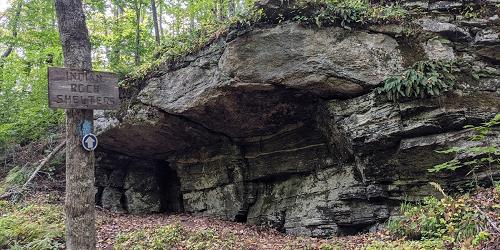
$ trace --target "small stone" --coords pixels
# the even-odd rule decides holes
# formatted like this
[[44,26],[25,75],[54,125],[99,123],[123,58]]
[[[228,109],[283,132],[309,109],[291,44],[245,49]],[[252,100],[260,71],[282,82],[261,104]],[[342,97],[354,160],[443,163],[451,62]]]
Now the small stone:
[[442,22],[432,19],[427,18],[423,18],[416,21],[416,23],[420,25],[424,31],[432,32],[437,33],[453,41],[461,42],[465,41],[469,41],[472,39],[469,33],[465,30],[455,25],[450,23]]
[[438,1],[430,4],[429,7],[430,10],[439,10],[437,11],[449,10],[455,8],[461,7],[463,4],[459,1]]
[[494,45],[496,46],[486,47],[481,49],[476,52],[479,55],[485,58],[498,62],[500,61],[500,45]]
[[156,212],[160,212],[161,205],[160,200],[159,194],[154,192],[150,192],[143,190],[130,189],[125,192],[126,204],[128,212],[135,214],[149,213]]
[[374,32],[386,34],[394,36],[398,35],[402,35],[404,33],[406,28],[404,26],[397,24],[386,24],[384,25],[373,25],[368,27],[368,29]]
[[117,212],[120,213],[125,212],[124,208],[122,207],[121,200],[123,193],[123,191],[117,188],[110,187],[106,187],[103,191],[102,196],[102,204],[103,208],[107,209],[113,212]]
[[455,55],[452,47],[448,45],[450,42],[446,40],[442,41],[439,39],[430,39],[423,45],[425,52],[427,56],[430,60],[453,60],[455,59]]
[[429,8],[429,4],[428,1],[406,1],[401,4],[405,7],[412,8],[416,8],[427,9]]
[[486,29],[488,30],[482,30],[476,34],[474,41],[477,44],[492,44],[499,43],[500,41],[499,37],[499,33],[494,31],[490,29]]
[[499,15],[495,15],[493,16],[488,18],[489,21],[496,21],[500,19]]
[[490,20],[477,18],[472,18],[474,19],[466,19],[460,20],[460,24],[463,25],[477,27],[485,27],[489,24]]

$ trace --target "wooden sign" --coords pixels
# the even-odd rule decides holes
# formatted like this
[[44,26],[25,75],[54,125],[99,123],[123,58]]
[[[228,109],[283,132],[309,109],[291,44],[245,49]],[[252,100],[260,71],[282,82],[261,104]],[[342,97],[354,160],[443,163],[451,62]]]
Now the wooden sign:
[[49,107],[53,108],[76,109],[98,109],[103,110],[118,109],[120,105],[119,98],[118,83],[118,78],[116,74],[105,72],[79,70],[74,69],[48,67],[48,81]]

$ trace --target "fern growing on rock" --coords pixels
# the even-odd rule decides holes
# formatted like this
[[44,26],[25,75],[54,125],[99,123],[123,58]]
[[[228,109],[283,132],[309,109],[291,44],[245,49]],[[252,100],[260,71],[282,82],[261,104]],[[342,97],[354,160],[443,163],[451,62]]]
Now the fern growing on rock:
[[[492,168],[500,166],[500,145],[494,141],[490,140],[497,134],[491,132],[497,127],[500,126],[500,113],[498,113],[489,121],[477,126],[468,125],[463,128],[469,128],[474,130],[475,134],[468,140],[471,142],[478,142],[479,144],[475,146],[452,147],[445,150],[435,151],[442,154],[455,154],[455,157],[451,160],[434,166],[427,171],[434,173],[446,170],[453,171],[462,167],[470,167],[470,172],[475,176],[476,171],[481,168],[487,168],[491,170]],[[490,175],[492,183],[496,183],[492,175]]]
[[396,75],[384,80],[384,85],[376,89],[376,93],[381,94],[385,94],[389,100],[396,101],[400,100],[402,98],[423,98],[437,96],[449,90],[453,87],[455,78],[452,73],[455,63],[448,61],[421,61],[416,63],[399,75]]

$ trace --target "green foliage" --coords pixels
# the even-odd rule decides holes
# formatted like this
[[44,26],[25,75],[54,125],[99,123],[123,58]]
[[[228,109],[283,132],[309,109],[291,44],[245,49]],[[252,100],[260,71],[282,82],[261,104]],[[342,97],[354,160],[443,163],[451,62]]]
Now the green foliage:
[[61,207],[50,205],[27,205],[23,204],[13,205],[7,202],[1,201],[0,204],[0,248],[5,249],[28,249],[32,250],[59,249],[64,249],[64,216]]
[[[254,9],[255,0],[231,1],[200,0],[194,1],[156,1],[161,33],[160,45],[156,44],[153,34],[153,19],[150,10],[150,1],[142,0],[107,1],[101,0],[84,0],[84,9],[92,47],[92,59],[94,69],[112,71],[124,76],[128,74],[131,79],[140,79],[162,64],[197,50],[204,46],[211,40],[227,32],[229,27],[238,28],[253,25],[262,19],[262,10]],[[0,24],[0,49],[11,47],[12,51],[8,57],[0,59],[0,150],[10,143],[24,144],[48,135],[64,121],[64,113],[60,110],[52,110],[47,107],[47,83],[46,74],[48,66],[63,66],[63,59],[53,2],[44,0],[13,0]],[[320,26],[338,23],[346,28],[363,23],[402,19],[406,12],[396,4],[382,5],[372,5],[366,0],[317,0],[312,3],[320,7],[302,17],[300,10],[294,19]],[[139,65],[135,62],[136,57],[143,64]],[[308,2],[303,9],[308,9]]]
[[231,234],[225,235],[225,237],[222,237],[213,230],[211,229],[205,229],[194,233],[187,239],[186,244],[186,248],[195,250],[214,249],[231,249],[235,248],[235,235]]
[[[207,21],[202,24],[203,26],[193,29],[188,30],[170,37],[163,42],[161,46],[157,48],[153,55],[155,59],[148,63],[142,65],[128,75],[128,82],[132,82],[137,79],[141,79],[158,68],[161,65],[166,62],[170,62],[196,51],[208,44],[210,40],[218,38],[218,36],[227,32],[230,27],[236,28],[250,26],[260,20],[263,14],[261,10],[249,8],[246,12],[238,13],[228,19]],[[128,88],[132,86],[127,85],[122,82],[121,87]]]
[[477,18],[479,17],[479,14],[476,10],[475,12],[474,6],[469,3],[462,9],[461,13],[464,17],[468,19]]
[[235,237],[233,234],[229,234],[222,237],[215,231],[211,229],[202,229],[195,231],[186,229],[178,224],[159,227],[155,229],[143,229],[128,233],[118,235],[114,246],[116,250],[125,249],[132,249],[136,250],[149,249],[155,250],[156,249],[176,249],[182,246],[188,249],[198,250],[205,249],[231,249],[235,247]]
[[[113,71],[123,76],[138,69],[139,76],[144,69],[160,64],[159,56],[165,60],[187,53],[205,44],[218,29],[246,15],[254,1],[252,0],[236,1],[233,9],[229,8],[230,1],[201,0],[197,1],[156,1],[158,15],[161,22],[161,45],[157,45],[154,37],[150,0],[122,0],[118,1],[84,0],[84,9],[92,47],[93,68],[97,70]],[[24,144],[52,133],[64,120],[63,110],[50,110],[47,105],[47,67],[63,65],[62,50],[58,33],[53,1],[39,0],[12,0],[8,9],[2,15],[0,26],[0,55],[9,50],[8,56],[0,58],[0,152],[10,144]],[[148,64],[142,67],[135,62],[136,58]]]
[[23,185],[29,177],[31,173],[32,169],[27,165],[22,167],[17,166],[11,169],[5,178],[1,181],[0,182],[0,194],[7,192],[14,188],[17,188]]
[[489,121],[479,126],[475,126],[471,125],[465,126],[465,128],[472,128],[476,133],[475,137],[470,138],[474,141],[483,141],[488,136],[491,131],[491,128],[495,127],[499,125],[500,125],[500,114],[496,114],[494,118],[493,118]]
[[321,250],[331,250],[340,249],[340,247],[337,247],[330,244],[323,244],[318,248]]
[[419,239],[446,238],[453,241],[472,237],[479,233],[475,225],[475,221],[479,219],[479,214],[475,213],[473,209],[469,207],[464,207],[464,203],[450,198],[446,198],[439,200],[433,197],[426,197],[421,205],[402,204],[401,209],[402,217],[391,219],[388,223],[388,229],[392,232],[399,236],[405,236],[414,239]]
[[[47,66],[62,65],[62,53],[58,34],[55,23],[54,7],[52,3],[42,0],[33,0],[29,1],[17,0],[12,2],[12,8],[7,10],[6,17],[8,21],[0,23],[0,44],[13,47],[8,57],[0,59],[0,150],[8,143],[23,143],[40,138],[63,120],[63,112],[50,110],[47,105]],[[19,16],[15,15],[19,10]],[[0,46],[4,50],[5,46]]]
[[[405,237],[412,240],[421,240],[430,244],[439,244],[441,249],[444,243],[448,245],[462,246],[469,244],[476,246],[489,239],[490,235],[486,230],[487,220],[477,207],[478,201],[476,201],[467,194],[457,198],[446,196],[439,200],[434,197],[425,197],[422,202],[417,204],[403,203],[400,208],[401,215],[397,217],[392,217],[387,224],[387,229],[393,234],[399,237]],[[424,249],[430,249],[426,247],[421,247]],[[374,249],[380,249],[375,247]]]
[[429,240],[425,240],[417,241],[408,240],[386,241],[375,241],[366,247],[366,250],[385,250],[389,249],[394,250],[398,249],[405,250],[403,249],[422,250],[427,250],[446,249],[445,244],[443,240],[437,239],[433,239]]
[[123,249],[132,249],[136,250],[143,249],[152,250],[173,249],[176,244],[184,237],[185,233],[184,229],[180,225],[177,224],[173,225],[169,225],[161,227],[157,229],[151,230],[140,230],[133,232],[125,234],[120,234],[117,236],[116,243],[114,247],[118,250]]
[[[307,1],[304,5],[304,10],[300,11],[293,19],[301,22],[305,24],[314,24],[319,27],[326,26],[330,26],[339,23],[343,28],[350,29],[354,26],[362,25],[368,23],[376,23],[380,22],[401,20],[405,17],[406,11],[397,4],[381,5],[371,5],[369,0],[320,0],[312,3]],[[319,5],[319,8],[307,8],[312,4]]]
[[[475,135],[470,138],[470,142],[477,142],[483,144],[480,146],[473,146],[453,147],[445,150],[435,151],[442,154],[454,154],[454,159],[434,166],[427,171],[434,173],[446,170],[453,171],[462,167],[468,167],[471,169],[471,173],[474,173],[477,169],[487,167],[498,166],[500,163],[500,149],[499,145],[494,144],[489,140],[488,140],[492,129],[500,124],[500,114],[496,114],[491,120],[478,126],[469,125],[464,127],[467,128],[474,129]],[[457,159],[458,154],[464,156],[461,160]]]
[[397,101],[403,98],[423,98],[427,97],[438,96],[444,92],[449,90],[453,87],[455,78],[452,73],[454,68],[454,63],[447,61],[421,61],[416,63],[411,67],[400,74],[389,78],[384,81],[384,85],[376,89],[377,94],[385,94],[389,100]]

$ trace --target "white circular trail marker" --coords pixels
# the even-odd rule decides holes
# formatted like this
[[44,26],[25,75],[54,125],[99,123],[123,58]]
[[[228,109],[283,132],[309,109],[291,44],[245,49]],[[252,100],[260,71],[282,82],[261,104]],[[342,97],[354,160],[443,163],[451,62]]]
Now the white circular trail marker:
[[85,135],[82,140],[82,144],[83,148],[87,150],[88,151],[93,151],[97,147],[98,143],[97,137],[93,134],[90,133]]

